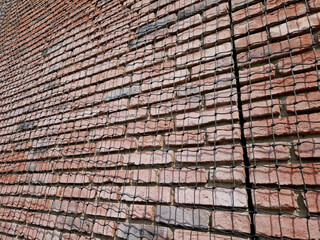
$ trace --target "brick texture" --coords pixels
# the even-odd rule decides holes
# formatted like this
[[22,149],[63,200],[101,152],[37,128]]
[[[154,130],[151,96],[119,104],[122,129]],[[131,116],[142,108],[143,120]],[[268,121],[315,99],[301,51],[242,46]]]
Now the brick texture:
[[209,240],[238,239],[319,239],[320,207],[320,72],[320,0],[271,0],[265,1],[243,0],[159,0],[49,1],[0,1],[0,239],[69,239],[73,240],[118,239]]

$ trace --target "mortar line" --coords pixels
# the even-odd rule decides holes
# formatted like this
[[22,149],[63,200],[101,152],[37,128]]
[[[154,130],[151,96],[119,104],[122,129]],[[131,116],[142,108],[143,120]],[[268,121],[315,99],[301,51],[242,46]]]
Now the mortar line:
[[242,107],[243,106],[241,98],[241,89],[239,75],[239,71],[237,63],[237,53],[235,43],[234,29],[234,25],[232,13],[233,13],[232,8],[232,0],[228,0],[229,11],[230,25],[231,35],[232,53],[234,70],[234,74],[236,79],[237,99],[237,104],[239,115],[239,120],[241,135],[240,142],[242,147],[243,153],[243,160],[245,168],[245,183],[248,200],[248,209],[250,217],[251,222],[250,227],[250,231],[251,239],[257,239],[256,234],[256,229],[254,221],[254,215],[255,211],[252,198],[252,185],[250,181],[250,174],[249,170],[250,166],[250,162],[246,146],[247,146],[247,143],[244,132],[244,126],[245,120],[243,116],[243,112]]

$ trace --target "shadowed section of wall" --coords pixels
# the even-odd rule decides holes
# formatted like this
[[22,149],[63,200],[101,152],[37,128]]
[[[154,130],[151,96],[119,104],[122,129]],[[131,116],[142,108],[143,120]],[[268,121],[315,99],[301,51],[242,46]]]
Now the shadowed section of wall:
[[0,1],[0,239],[67,239],[78,240],[101,239],[166,239],[170,240],[241,239],[318,239],[320,235],[320,84],[319,75],[320,0],[258,0],[190,0],[12,1]]

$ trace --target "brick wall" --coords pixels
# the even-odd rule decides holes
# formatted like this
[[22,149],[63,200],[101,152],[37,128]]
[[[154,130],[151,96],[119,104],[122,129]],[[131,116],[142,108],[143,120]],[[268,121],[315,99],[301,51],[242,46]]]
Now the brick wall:
[[168,239],[183,240],[271,238],[320,239],[320,86],[319,75],[320,0],[262,0],[190,0],[20,1],[0,1],[0,235],[0,239],[67,239],[78,240],[101,239]]

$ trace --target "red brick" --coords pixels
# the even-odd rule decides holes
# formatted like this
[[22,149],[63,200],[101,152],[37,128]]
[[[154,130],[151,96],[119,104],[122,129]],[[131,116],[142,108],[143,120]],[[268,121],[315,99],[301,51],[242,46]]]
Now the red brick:
[[303,91],[309,91],[317,88],[317,72],[310,72],[308,73],[304,73],[298,74],[294,76],[290,76],[282,78],[273,79],[272,82],[268,81],[252,84],[249,86],[245,86],[241,88],[242,96],[242,101],[247,101],[251,99],[257,99],[261,98],[265,96],[272,96],[273,97],[281,95],[285,95],[287,96],[296,92]]
[[108,118],[109,123],[116,123],[129,121],[136,120],[144,118],[146,118],[148,114],[148,110],[145,108],[140,108],[136,109],[131,109],[113,113],[110,114]]
[[152,165],[169,164],[173,162],[173,153],[170,149],[169,151],[155,150],[157,151],[140,152],[128,154],[124,155],[124,164],[133,165]]
[[[174,234],[174,240],[226,240],[226,236],[224,235],[220,235],[212,233],[205,232],[201,232],[193,231],[189,230],[175,229]],[[236,240],[240,240],[242,238],[232,237],[232,239]]]
[[169,203],[172,201],[171,188],[167,187],[155,187],[135,186],[125,186],[121,188],[120,199],[120,200],[125,201],[127,201],[132,202],[130,201],[139,202],[147,202],[151,203],[152,202]]
[[89,139],[92,140],[102,139],[110,137],[121,136],[125,134],[126,130],[125,126],[108,126],[108,127],[96,129],[92,129],[89,133]]
[[57,196],[67,198],[76,198],[80,199],[87,198],[91,199],[95,198],[97,192],[96,189],[90,189],[82,187],[71,187],[67,186],[69,187],[60,187]]
[[320,8],[320,1],[318,0],[308,0],[309,9],[311,9],[311,10]]
[[247,207],[247,195],[245,189],[234,189],[218,188],[212,189],[199,187],[197,188],[180,187],[175,189],[175,203],[187,204],[208,205],[214,206],[233,207]]
[[92,173],[92,182],[95,183],[129,183],[132,178],[132,175],[130,171],[126,170],[103,170],[105,171],[101,171]]
[[178,146],[195,145],[199,144],[200,145],[204,144],[204,140],[205,134],[204,136],[204,131],[192,130],[188,131],[184,131],[176,132],[166,133],[164,137],[165,145],[172,146]]
[[94,224],[93,227],[93,233],[101,235],[113,237],[115,235],[116,223],[116,222],[108,220],[96,219]]
[[223,15],[228,13],[229,12],[229,8],[228,3],[220,3],[219,5],[211,7],[211,8],[205,11],[204,11],[203,15],[205,20],[207,20],[215,18],[220,15]]
[[318,138],[309,138],[305,139],[301,139],[300,142],[302,144],[298,145],[298,140],[294,141],[294,147],[295,153],[298,159],[300,158],[305,159],[315,159],[320,157],[320,139]]
[[56,229],[57,228],[71,231],[72,230],[80,232],[89,233],[91,233],[93,225],[91,220],[77,217],[65,216],[60,215],[60,216],[57,217],[56,225]]
[[288,143],[282,142],[275,142],[274,147],[272,143],[270,144],[266,143],[264,144],[256,144],[255,143],[254,148],[252,144],[248,144],[247,147],[248,156],[250,160],[251,161],[255,162],[256,161],[285,161],[290,159],[291,158],[290,153],[290,149]]
[[97,216],[101,216],[105,217],[125,219],[127,216],[127,205],[122,203],[104,202],[99,202],[97,203],[87,203],[86,206],[85,210],[85,214]]
[[239,136],[241,135],[240,131],[240,127],[238,124],[234,124],[232,125],[228,125],[220,126],[209,128],[207,128],[207,138],[208,142],[213,143],[215,143],[223,141],[238,140],[242,137]]
[[155,221],[158,222],[166,224],[175,225],[186,227],[197,228],[207,229],[209,224],[209,212],[205,210],[188,208],[179,207],[171,206],[157,205],[156,208],[155,217]]
[[226,167],[221,166],[223,167],[218,167],[209,171],[209,177],[210,181],[213,181],[213,183],[245,183],[245,172],[244,167],[240,167],[240,166],[233,168],[228,166]]
[[184,43],[185,44],[180,44],[171,48],[168,49],[168,57],[171,58],[177,57],[188,54],[195,50],[200,48],[201,46],[201,41],[197,39],[196,40]]
[[212,226],[214,229],[234,231],[248,233],[250,233],[250,223],[251,225],[250,217],[248,213],[233,212],[221,211],[214,211],[212,215]]
[[[320,114],[314,113],[315,114],[292,116],[285,118],[279,118],[272,120],[272,119],[250,122],[252,123],[245,123],[245,129],[244,131],[246,138],[254,138],[256,139],[265,137],[294,135],[298,132],[299,134],[316,133],[320,131],[320,125],[319,118]],[[252,128],[250,131],[250,127]]]
[[155,207],[151,205],[141,205],[133,204],[132,206],[131,204],[129,211],[129,215],[131,219],[152,220],[151,221],[154,219],[155,210]]
[[278,184],[283,186],[288,185],[304,185],[304,184],[312,186],[313,185],[318,185],[320,182],[320,176],[319,172],[320,172],[319,164],[302,164],[302,170],[299,169],[300,164],[295,164],[289,165],[280,165],[276,170],[275,166],[270,165],[268,166],[258,166],[254,169],[250,169],[250,180],[256,184]]
[[236,146],[235,146],[234,150],[232,145],[220,145],[216,147],[187,148],[188,149],[179,149],[177,153],[176,154],[176,161],[180,163],[214,163],[238,161],[242,161],[243,157],[242,147],[240,145]]
[[239,79],[241,84],[249,84],[254,83],[258,81],[265,80],[273,79],[275,76],[275,68],[273,64],[266,64],[266,65],[255,67],[251,67],[247,69],[243,69],[239,71]]
[[200,169],[188,168],[160,168],[159,171],[159,183],[164,184],[173,184],[173,183],[177,184],[188,183],[186,184],[193,183],[206,183],[207,181],[206,177],[207,173],[206,173],[205,169],[201,168]]
[[281,6],[290,4],[295,2],[295,0],[289,0],[285,2],[281,0],[268,0],[270,1],[266,2],[266,9],[269,10],[274,9],[272,8],[277,8]]
[[253,33],[255,34],[250,34],[249,36],[245,36],[241,38],[235,40],[235,46],[237,50],[246,50],[248,51],[253,48],[263,44],[267,42],[268,38],[267,34],[264,30],[263,32]]
[[172,233],[170,229],[165,227],[155,226],[151,225],[147,225],[127,223],[122,223],[117,226],[116,236],[122,239],[151,239],[155,237],[155,235],[157,239],[171,239],[172,237]]
[[100,186],[98,189],[97,193],[97,197],[106,200],[119,200],[120,188],[117,186]]
[[232,88],[231,86],[231,89],[227,89],[219,91],[216,91],[212,93],[205,94],[205,103],[206,107],[214,107],[223,105],[236,103],[237,99],[237,97],[236,88]]
[[221,42],[224,41],[231,39],[231,33],[230,29],[223,29],[225,30],[221,30],[212,34],[208,35],[203,38],[203,42],[205,46],[210,46]]
[[[174,99],[174,92],[173,88],[166,88],[168,89],[163,89],[156,91],[148,92],[131,98],[130,101],[130,107],[140,107],[146,105],[150,106],[150,104],[161,102]],[[140,109],[137,111],[139,114]]]
[[186,127],[197,126],[201,125],[206,124],[216,123],[224,121],[224,122],[238,119],[238,114],[237,107],[235,106],[229,107],[231,106],[227,106],[223,107],[219,107],[215,109],[202,110],[202,111],[186,113],[182,114],[176,115],[176,119],[175,124],[177,128]]
[[68,213],[79,214],[83,213],[84,209],[84,203],[80,201],[75,201],[61,200],[63,201],[57,200],[55,200],[52,202],[51,211],[56,212],[63,212]]
[[304,48],[310,48],[313,42],[312,38],[310,34],[304,34],[306,35],[299,36],[291,39],[273,43],[254,49],[250,49],[250,51],[246,52],[239,53],[237,56],[238,62],[241,65],[250,63],[250,64],[267,61],[287,55],[290,53],[295,53],[304,50]]
[[240,10],[233,13],[232,14],[233,21],[239,21],[244,20],[248,18],[263,12],[264,9],[262,8],[264,7],[262,3],[257,3],[257,4],[249,6],[245,8]]
[[162,118],[152,119],[145,121],[128,123],[127,130],[128,133],[131,134],[135,134],[148,133],[164,131],[169,131],[173,129],[173,120],[169,117],[167,118]]
[[170,33],[174,33],[179,32],[194,26],[200,24],[201,22],[201,17],[198,13],[197,15],[192,16],[189,18],[182,20],[179,21],[175,24],[170,27],[169,30]]
[[[320,17],[320,13],[316,13],[309,16],[305,16],[295,20],[290,21],[274,27],[270,28],[270,34],[272,38],[289,35],[290,34],[292,34],[306,30],[307,30],[313,27],[317,27],[318,28],[320,22],[319,17]],[[300,5],[301,9],[305,8]],[[298,7],[298,3],[296,6]]]
[[310,110],[316,111],[314,110],[319,110],[320,106],[319,107],[320,97],[320,92],[316,91],[318,92],[312,92],[304,93],[294,96],[290,96],[285,99],[286,109],[289,113],[290,113],[300,112]]
[[301,54],[286,58],[280,59],[278,62],[278,66],[279,72],[285,74],[285,73],[289,73],[296,72],[304,70],[312,70],[317,68],[315,67],[320,65],[318,60],[320,57],[320,50],[316,49],[315,51],[301,53]]
[[283,189],[279,191],[275,190],[261,189],[256,189],[253,193],[253,197],[254,203],[257,209],[270,209],[278,211],[289,211],[293,211],[296,209],[295,196],[294,191]]
[[190,97],[173,100],[167,102],[163,102],[156,104],[151,105],[151,115],[154,116],[168,115],[169,114],[178,112],[187,111],[194,109],[200,109],[202,104],[201,103],[202,101],[200,96],[192,96]]
[[291,216],[283,215],[282,216],[262,214],[257,214],[255,217],[255,222],[257,231],[256,231],[258,235],[263,235],[275,237],[279,237],[301,239],[315,239],[320,235],[319,226],[319,219],[315,218],[311,218],[308,222],[309,228],[307,225],[307,219],[295,216]]
[[163,144],[163,137],[161,135],[157,135],[155,136],[143,136],[139,138],[138,147],[143,148],[161,148]]
[[278,99],[272,99],[274,100],[269,100],[257,102],[255,102],[243,105],[243,116],[245,119],[249,119],[257,117],[262,117],[271,116],[276,118],[276,117],[280,115],[280,104]]
[[136,138],[131,137],[131,138],[114,139],[110,140],[101,141],[96,143],[97,152],[109,152],[125,150],[133,149],[137,148],[137,142]]
[[320,211],[320,193],[318,192],[312,191],[308,191],[305,195],[305,199],[304,201],[305,205],[310,213],[319,213]]
[[133,173],[132,180],[137,183],[157,183],[157,180],[158,170],[154,169],[140,169],[138,170],[133,170]]

